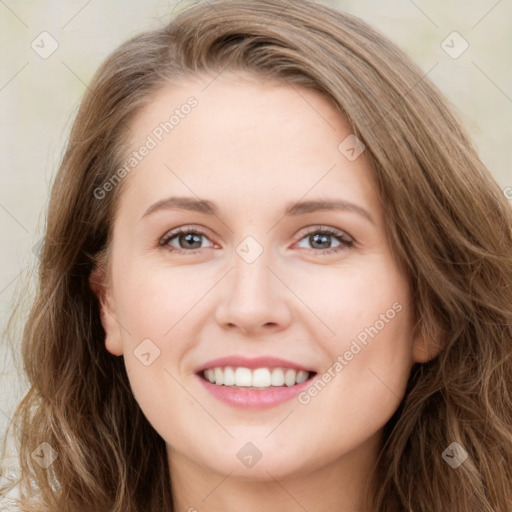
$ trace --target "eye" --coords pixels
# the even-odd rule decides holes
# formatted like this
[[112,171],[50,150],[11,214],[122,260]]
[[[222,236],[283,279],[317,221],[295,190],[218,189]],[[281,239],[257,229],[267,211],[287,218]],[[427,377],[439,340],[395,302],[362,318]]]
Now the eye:
[[[350,236],[343,232],[333,228],[317,226],[304,235],[299,241],[306,240],[313,246],[310,250],[321,255],[337,253],[346,250],[354,245],[354,241]],[[158,244],[171,252],[194,254],[198,253],[201,249],[213,247],[202,247],[202,238],[207,238],[207,235],[199,229],[188,228],[178,228],[168,233]],[[336,238],[339,245],[333,248],[330,239]],[[178,247],[172,244],[173,242],[177,243]]]
[[[189,254],[195,254],[199,250],[188,250],[191,249],[201,249],[201,237],[206,237],[206,234],[197,229],[185,228],[179,228],[167,234],[158,244],[162,246],[171,252],[185,252]],[[174,241],[175,238],[179,247],[172,246],[170,241]],[[183,248],[179,246],[183,244]]]
[[[311,251],[324,255],[338,253],[354,246],[354,241],[350,236],[343,232],[333,228],[317,226],[300,239],[300,241],[305,240],[312,246]],[[330,239],[334,238],[338,241],[339,245],[333,248]]]

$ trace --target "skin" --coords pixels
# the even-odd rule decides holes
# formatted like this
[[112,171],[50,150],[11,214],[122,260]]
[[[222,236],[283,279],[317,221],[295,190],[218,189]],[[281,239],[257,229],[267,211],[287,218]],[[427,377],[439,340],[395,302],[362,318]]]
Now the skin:
[[[167,443],[176,510],[229,511],[301,511],[364,510],[365,485],[383,441],[382,430],[403,398],[412,364],[427,361],[426,340],[413,337],[412,307],[409,286],[392,258],[385,232],[384,213],[365,152],[350,162],[337,147],[352,131],[345,118],[330,102],[314,91],[226,72],[215,79],[198,76],[160,90],[132,122],[133,149],[139,148],[153,130],[192,95],[199,103],[127,176],[114,225],[109,281],[103,275],[95,289],[100,297],[106,350],[124,359],[134,394],[148,420]],[[320,375],[348,350],[355,337],[378,320],[396,302],[403,307],[367,345],[306,405],[294,399],[266,410],[241,410],[222,403],[207,392],[194,374],[194,369],[208,360],[234,354],[252,357],[267,355],[288,359],[315,369]],[[333,198],[349,201],[368,211],[374,223],[353,211],[319,211],[283,218],[284,207],[302,200]],[[140,219],[151,205],[172,195],[212,200],[220,207],[218,216],[176,209],[160,210]],[[170,243],[179,253],[158,245],[167,233],[180,226],[203,231],[200,249],[177,236]],[[253,237],[264,252],[250,265],[235,250],[248,235]],[[133,353],[143,339],[151,339],[161,354],[147,367]],[[310,237],[326,226],[350,235],[355,244],[350,248],[332,236],[320,245]],[[245,467],[236,454],[249,440],[260,450],[262,457],[253,467]]]

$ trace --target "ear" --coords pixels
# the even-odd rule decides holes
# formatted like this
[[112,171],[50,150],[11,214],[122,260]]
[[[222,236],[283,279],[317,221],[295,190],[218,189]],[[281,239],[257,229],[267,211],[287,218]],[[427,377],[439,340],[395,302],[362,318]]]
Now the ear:
[[418,334],[414,337],[412,354],[414,363],[425,363],[435,358],[440,352],[443,347],[443,343],[441,340],[441,332],[437,330],[435,334],[426,334],[419,332],[419,326],[416,326],[415,331]]
[[98,299],[99,305],[101,322],[105,332],[105,345],[107,350],[114,355],[119,356],[123,354],[122,345],[121,330],[115,314],[115,310],[110,287],[107,284],[108,280],[103,267],[98,261],[89,278],[89,284],[91,289]]

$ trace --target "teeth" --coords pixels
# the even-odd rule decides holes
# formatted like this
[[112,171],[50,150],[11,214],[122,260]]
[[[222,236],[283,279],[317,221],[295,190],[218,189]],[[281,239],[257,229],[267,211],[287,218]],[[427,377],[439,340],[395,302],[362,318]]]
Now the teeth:
[[214,370],[214,374],[215,382],[221,385],[222,383],[223,385],[224,378],[224,374],[222,370],[222,368],[215,368]]
[[234,370],[230,367],[228,367],[224,369],[224,375],[223,384],[227,386],[233,386],[235,383],[235,374]]
[[282,368],[258,368],[253,370],[243,367],[231,368],[233,367],[216,367],[210,369],[204,370],[203,374],[206,380],[217,385],[264,388],[274,387],[291,386],[302,383],[307,380],[309,376],[309,372],[301,370]]
[[284,373],[282,369],[278,368],[278,369],[273,370],[271,377],[271,382],[272,386],[283,386],[285,383],[285,378]]
[[[248,369],[240,367],[235,369],[235,386],[245,386],[249,387],[253,385],[252,382],[252,372]],[[216,379],[216,385],[218,382]]]

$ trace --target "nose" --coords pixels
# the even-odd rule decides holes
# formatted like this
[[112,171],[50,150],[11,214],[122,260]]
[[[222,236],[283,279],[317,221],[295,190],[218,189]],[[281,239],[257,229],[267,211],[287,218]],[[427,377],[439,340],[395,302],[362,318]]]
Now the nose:
[[292,317],[290,305],[290,300],[293,295],[278,275],[276,271],[268,266],[269,261],[264,252],[260,257],[251,263],[246,262],[235,253],[233,261],[234,266],[229,273],[223,278],[224,283],[221,290],[215,315],[218,325],[225,329],[238,329],[245,334],[254,335],[280,331],[288,327]]

